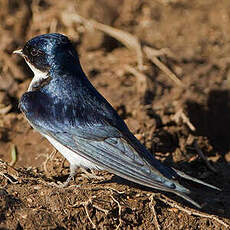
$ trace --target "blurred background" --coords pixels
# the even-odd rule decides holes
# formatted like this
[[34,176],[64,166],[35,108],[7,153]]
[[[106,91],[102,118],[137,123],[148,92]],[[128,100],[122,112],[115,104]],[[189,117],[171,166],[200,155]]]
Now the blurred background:
[[[68,174],[68,165],[58,153],[48,162],[50,155],[54,150],[48,142],[32,129],[18,109],[18,103],[22,95],[27,89],[33,74],[22,58],[11,54],[15,49],[22,48],[26,41],[37,35],[55,32],[63,33],[70,38],[78,52],[82,67],[93,84],[115,108],[141,142],[165,164],[172,165],[192,175],[223,188],[222,194],[205,201],[209,211],[229,219],[230,169],[230,93],[230,2],[226,0],[193,1],[187,0],[72,0],[65,1],[50,0],[0,0],[0,158],[18,168],[30,168],[38,170],[43,176],[51,178]],[[175,220],[176,215],[163,207],[157,210],[161,212],[159,219],[162,229],[177,229],[180,224],[184,228],[195,229],[199,226],[203,229],[225,229],[220,225],[207,219],[184,216],[181,220]],[[146,229],[144,216],[150,214],[144,210],[127,222],[123,221],[119,227],[123,229],[128,228]],[[52,219],[50,226],[64,226],[64,216],[57,225]],[[29,227],[35,228],[32,217]],[[114,222],[110,227],[115,229],[118,224]],[[92,227],[88,219],[88,230]],[[111,221],[107,215],[104,221]],[[206,195],[200,197],[205,200]]]

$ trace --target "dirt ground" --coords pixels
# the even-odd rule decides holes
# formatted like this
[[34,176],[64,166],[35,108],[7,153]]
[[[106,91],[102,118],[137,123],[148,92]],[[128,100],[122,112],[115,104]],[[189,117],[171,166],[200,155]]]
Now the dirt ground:
[[[168,229],[230,229],[230,72],[230,0],[193,1],[187,0],[74,0],[65,1],[43,0],[0,0],[0,164],[0,229]],[[203,208],[198,210],[185,201],[174,195],[149,190],[123,180],[109,173],[94,171],[90,175],[79,168],[75,181],[68,188],[57,188],[54,183],[65,181],[69,172],[68,163],[41,135],[33,130],[18,109],[18,103],[21,96],[26,90],[33,74],[21,58],[12,55],[12,51],[20,47],[33,36],[50,32],[60,32],[69,36],[77,49],[83,68],[94,85],[116,109],[140,141],[160,160],[165,164],[170,165],[206,182],[218,186],[222,191],[215,191],[190,182],[185,183],[193,192],[192,198],[201,204]],[[96,22],[107,24],[106,28]],[[135,44],[130,41],[136,37]],[[119,29],[115,34],[113,28]],[[170,77],[177,77],[173,81]]]

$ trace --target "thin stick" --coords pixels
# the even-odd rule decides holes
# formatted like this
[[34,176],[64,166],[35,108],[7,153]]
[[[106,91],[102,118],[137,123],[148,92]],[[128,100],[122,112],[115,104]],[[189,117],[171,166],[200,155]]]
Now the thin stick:
[[122,209],[120,204],[111,194],[110,196],[115,203],[117,203],[119,210],[118,215],[119,213],[119,223],[117,227],[116,226],[116,230],[119,229],[122,223],[121,214]]
[[[11,103],[10,105],[0,108],[0,114],[3,115],[7,114],[12,108],[12,107]],[[0,106],[2,105],[1,103]]]
[[173,116],[173,120],[174,120],[178,123],[180,118],[182,119],[183,123],[187,124],[188,127],[193,131],[197,130],[196,129],[193,124],[192,124],[190,120],[185,114],[183,111],[183,109],[181,109]]
[[172,80],[176,83],[176,85],[180,86],[181,87],[185,86],[184,85],[180,79],[164,64],[154,55],[155,52],[153,51],[151,47],[145,46],[143,49],[148,58],[160,69]]
[[51,153],[52,154],[47,154],[45,155],[46,157],[45,161],[43,163],[43,167],[45,172],[48,173],[47,166],[48,161],[53,159],[54,155],[58,152],[57,151],[55,148]]
[[198,145],[197,140],[195,140],[194,143],[194,147],[197,152],[200,156],[205,162],[208,168],[212,171],[216,173],[217,171],[210,163],[204,155],[202,150],[200,149]]
[[146,91],[148,87],[147,80],[147,76],[141,72],[132,67],[128,65],[125,66],[126,71],[127,71],[135,76],[136,76],[137,82],[137,88],[138,92],[144,94]]
[[73,205],[72,207],[78,207],[83,206],[86,213],[88,219],[92,225],[94,230],[95,228],[96,230],[96,226],[93,222],[89,214],[88,209],[89,208],[87,208],[89,204],[92,204],[92,199],[96,197],[94,196],[92,197],[90,197],[87,201],[83,202],[79,202]]
[[109,212],[109,210],[104,209],[98,206],[99,205],[92,204],[93,207],[98,210],[105,213],[107,216]]
[[[6,173],[4,173],[0,172],[0,176],[1,175],[11,182],[13,184],[17,184],[18,182],[18,180],[13,177],[13,176]],[[16,181],[11,180],[13,179]]]
[[119,41],[125,46],[130,49],[135,51],[137,56],[137,59],[138,67],[141,71],[143,68],[143,55],[140,42],[139,41],[137,37],[125,31],[117,29],[107,25],[98,22],[94,20],[89,20],[75,13],[71,15],[70,16],[69,14],[67,19],[65,15],[62,15],[62,19],[68,24],[70,19],[73,23],[74,22],[82,23],[85,27],[92,27],[105,33]]
[[16,146],[13,144],[12,143],[11,150],[11,157],[12,159],[10,163],[9,164],[10,166],[14,166],[17,160],[17,153]]
[[193,209],[188,208],[184,208],[177,204],[176,203],[165,196],[164,195],[160,195],[164,197],[165,198],[158,197],[157,195],[157,199],[158,199],[172,207],[184,212],[188,214],[188,215],[192,215],[201,217],[210,219],[215,221],[224,226],[228,229],[230,228],[230,225],[226,223],[220,219],[216,216],[205,213],[199,212]]
[[94,229],[96,229],[96,226],[93,222],[89,214],[87,206],[89,205],[87,204],[83,205],[84,208],[87,216]]
[[160,226],[158,222],[157,216],[155,208],[155,204],[153,204],[153,196],[155,195],[151,195],[150,197],[150,201],[149,205],[153,213],[153,216],[156,228],[158,229],[156,230],[160,230]]

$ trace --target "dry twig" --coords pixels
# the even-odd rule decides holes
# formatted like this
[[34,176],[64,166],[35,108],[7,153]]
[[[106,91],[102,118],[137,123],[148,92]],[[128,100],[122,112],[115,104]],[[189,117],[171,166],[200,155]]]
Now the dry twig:
[[194,142],[194,147],[197,152],[202,159],[203,159],[207,166],[210,170],[216,173],[217,171],[210,163],[207,159],[203,153],[203,152],[199,147],[196,139]]
[[[210,219],[215,221],[222,225],[228,229],[230,229],[230,225],[226,223],[222,220],[217,217],[218,216],[208,214],[206,213],[200,212],[190,208],[184,208],[179,205],[172,200],[163,195],[159,196],[156,196],[158,197],[156,198],[160,200],[171,207],[176,208],[181,211],[187,213],[188,215],[192,215],[201,217]],[[163,196],[163,198],[160,197]]]
[[173,115],[173,120],[175,120],[177,124],[179,122],[180,118],[182,119],[183,123],[184,123],[193,131],[195,131],[196,130],[194,126],[190,121],[190,120],[185,114],[183,111],[183,109],[179,109],[179,112],[178,110],[174,116]]
[[118,212],[119,216],[119,224],[116,228],[116,230],[119,229],[122,224],[121,214],[122,210],[121,206],[119,202],[120,201],[117,201],[112,195],[110,196],[115,203],[117,203],[119,210],[119,214]]
[[103,180],[104,178],[105,177],[99,176],[98,177],[92,169],[89,173],[85,168],[81,168],[81,170],[84,174],[82,176],[88,179],[92,179]]
[[185,86],[184,85],[180,79],[164,64],[155,56],[155,52],[151,47],[145,46],[143,49],[147,57],[160,69],[172,80],[176,83],[176,85],[180,86],[181,87]]
[[128,48],[135,51],[137,56],[137,61],[139,70],[143,70],[143,55],[140,43],[137,37],[125,31],[117,29],[107,25],[97,22],[94,20],[89,20],[75,13],[71,14],[73,15],[68,15],[68,19],[64,13],[62,16],[63,21],[69,21],[67,22],[68,24],[70,19],[74,22],[82,23],[86,28],[94,28],[105,33],[119,41]]
[[134,68],[135,67],[132,67],[128,65],[125,66],[126,71],[127,71],[135,76],[136,76],[137,84],[137,91],[142,94],[144,94],[146,91],[148,87],[147,80],[147,76],[142,73]]
[[17,152],[16,147],[13,143],[11,146],[11,157],[12,159],[10,163],[8,164],[11,166],[12,166],[16,163],[17,159]]
[[95,196],[92,197],[88,199],[89,200],[83,202],[79,202],[71,207],[78,207],[83,206],[84,209],[86,213],[88,219],[92,225],[93,229],[96,229],[96,226],[93,222],[89,214],[88,207],[89,204],[92,204],[92,198],[95,198]]
[[120,191],[111,187],[107,187],[99,186],[92,187],[92,184],[89,184],[89,187],[86,187],[86,185],[81,185],[83,186],[76,185],[78,186],[74,185],[69,186],[65,189],[69,189],[73,187],[78,187],[78,189],[85,190],[95,191],[102,190],[107,190],[111,192],[112,194],[112,192],[116,192],[118,194],[123,194],[126,192],[124,191]]
[[93,222],[89,214],[87,206],[89,205],[83,205],[84,208],[87,216],[94,229],[96,229],[96,226]]
[[153,193],[150,197],[150,201],[149,206],[151,209],[153,213],[153,216],[156,228],[158,229],[156,230],[160,230],[160,226],[157,219],[157,216],[155,208],[155,202],[153,202],[153,195],[154,197]]
[[48,161],[53,159],[54,155],[58,152],[57,151],[55,148],[51,153],[52,154],[47,154],[45,155],[46,157],[45,161],[43,163],[43,167],[45,172],[48,173],[47,165]]
[[10,175],[7,173],[0,172],[0,176],[1,175],[6,178],[9,182],[13,184],[17,184],[18,182],[18,180],[11,175]]
[[104,212],[107,216],[109,212],[110,211],[103,208],[99,207],[99,206],[92,203],[92,206],[96,209],[103,212]]
[[3,115],[7,114],[7,113],[11,110],[12,106],[10,103],[8,106],[2,107],[1,108],[2,104],[0,104],[0,114]]

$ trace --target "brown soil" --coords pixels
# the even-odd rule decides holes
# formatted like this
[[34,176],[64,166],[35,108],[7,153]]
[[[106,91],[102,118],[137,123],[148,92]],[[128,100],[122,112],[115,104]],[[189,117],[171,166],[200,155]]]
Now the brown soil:
[[[0,229],[93,229],[162,229],[228,229],[230,221],[230,95],[230,0],[193,1],[187,0],[94,0],[62,1],[44,0],[34,1],[0,0],[0,112],[0,194]],[[18,101],[30,82],[32,74],[22,59],[11,54],[14,49],[21,47],[27,40],[36,35],[49,32],[61,32],[71,37],[78,51],[83,68],[96,88],[108,99],[142,143],[164,163],[221,188],[222,192],[217,192],[192,183],[186,183],[194,192],[193,198],[203,206],[201,214],[186,202],[176,196],[149,190],[122,180],[106,172],[91,172],[96,178],[88,178],[86,173],[79,169],[76,179],[69,187],[64,189],[55,187],[52,183],[65,180],[69,174],[68,164],[41,135],[32,129],[18,109]],[[127,71],[127,65],[138,70],[136,55],[133,49],[128,49],[119,41],[73,18],[77,14],[88,19],[92,19],[130,33],[138,38],[142,46],[147,45],[164,53],[157,58],[180,78],[185,87],[178,86],[163,72],[144,56],[144,79],[140,80],[140,76]],[[17,151],[17,159],[13,168],[9,164],[12,160],[11,154],[13,144]],[[200,158],[196,147],[203,151],[204,156],[216,172],[212,171],[204,159]],[[194,128],[190,124],[181,118],[188,118]]]

